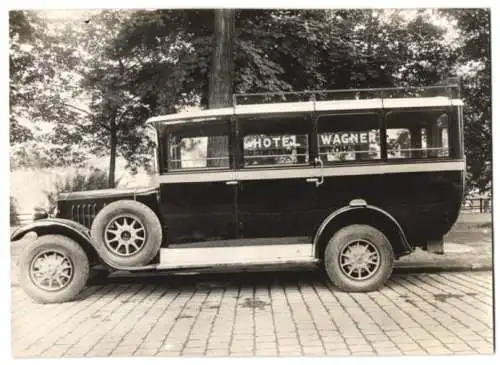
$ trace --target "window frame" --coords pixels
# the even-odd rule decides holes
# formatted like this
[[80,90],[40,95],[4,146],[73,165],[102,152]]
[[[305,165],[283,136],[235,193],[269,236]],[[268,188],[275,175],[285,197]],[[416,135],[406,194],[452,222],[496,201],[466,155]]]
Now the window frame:
[[[452,146],[454,139],[452,134],[456,128],[453,116],[452,107],[442,106],[444,107],[430,107],[408,108],[396,108],[389,110],[384,110],[384,129],[387,134],[387,129],[397,129],[388,127],[388,115],[394,112],[401,113],[406,113],[433,112],[431,111],[446,113],[448,118],[447,134],[448,144],[448,155],[441,157],[415,157],[393,158],[389,158],[386,153],[386,162],[404,162],[427,161],[439,161],[453,159],[454,153],[454,147]],[[408,125],[406,128],[410,127],[412,125]],[[386,145],[387,147],[387,142],[385,139]],[[426,151],[423,148],[422,151]]]
[[[185,173],[212,172],[217,171],[227,171],[233,169],[235,156],[232,149],[233,143],[232,144],[233,134],[233,118],[226,116],[217,119],[218,122],[225,122],[227,129],[227,133],[223,136],[227,136],[228,142],[228,167],[201,167],[179,168],[171,168],[170,139],[169,137],[173,134],[169,129],[173,126],[169,125],[164,126],[158,136],[159,140],[163,141],[164,147],[159,149],[159,156],[161,159],[160,169],[160,174]],[[187,125],[197,123],[202,123],[206,122],[210,123],[211,119],[208,117],[206,121],[194,122],[179,122],[174,125]],[[211,137],[209,136],[200,136],[203,137]]]
[[[311,140],[314,133],[314,122],[313,113],[307,112],[296,112],[292,113],[277,113],[252,116],[252,119],[257,119],[256,124],[266,119],[269,120],[283,118],[302,118],[305,124],[307,143],[308,144],[306,153],[308,161],[307,163],[287,164],[276,164],[254,165],[245,166],[245,155],[244,142],[245,136],[253,134],[245,134],[242,124],[247,117],[244,115],[235,117],[235,128],[237,132],[236,136],[237,146],[234,156],[237,157],[236,164],[236,169],[244,169],[250,171],[256,169],[278,169],[301,168],[314,166],[314,159],[311,147]],[[294,133],[284,131],[283,134],[292,134]]]
[[[249,170],[258,169],[282,169],[312,167],[318,167],[316,160],[320,155],[319,137],[321,133],[319,129],[319,119],[323,117],[347,115],[351,116],[362,115],[376,115],[378,119],[377,127],[380,139],[380,157],[376,159],[337,161],[329,161],[324,164],[332,166],[339,165],[393,163],[424,161],[441,161],[447,159],[453,159],[462,158],[463,150],[463,133],[463,118],[462,114],[463,107],[451,105],[449,106],[433,107],[378,109],[307,112],[262,113],[250,116],[253,119],[273,119],[291,117],[301,117],[306,125],[306,133],[308,144],[308,163],[244,166],[244,139],[245,135],[242,129],[242,121],[250,117],[246,115],[221,116],[216,120],[225,121],[227,128],[229,163],[227,167],[210,167],[170,169],[170,156],[169,129],[170,125],[162,125],[157,128],[157,158],[158,166],[157,170],[159,174],[209,172],[245,169]],[[448,156],[442,157],[388,158],[387,141],[387,123],[388,115],[393,112],[421,112],[424,111],[440,111],[448,115]],[[207,118],[209,124],[213,118]],[[185,124],[193,123],[186,120]],[[175,124],[184,124],[182,121]]]
[[314,120],[315,129],[315,133],[313,137],[315,141],[314,159],[320,158],[319,141],[318,141],[320,134],[326,132],[320,132],[319,127],[319,119],[323,117],[334,116],[341,116],[346,115],[350,116],[363,115],[368,115],[377,116],[377,129],[379,133],[380,141],[380,157],[376,159],[356,160],[334,161],[323,162],[323,164],[331,166],[336,165],[362,164],[373,163],[378,163],[386,161],[386,152],[387,152],[385,135],[385,131],[383,127],[384,123],[383,113],[383,109],[367,109],[365,110],[351,110],[331,112],[326,111],[324,112],[316,113]]

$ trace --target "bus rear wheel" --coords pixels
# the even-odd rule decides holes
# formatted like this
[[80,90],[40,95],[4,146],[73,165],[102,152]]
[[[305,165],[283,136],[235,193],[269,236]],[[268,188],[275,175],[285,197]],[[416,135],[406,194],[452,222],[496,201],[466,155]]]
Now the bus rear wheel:
[[392,272],[394,261],[394,255],[392,247],[386,236],[380,230],[368,225],[359,225],[355,224],[344,227],[335,233],[330,239],[325,249],[324,258],[325,269],[329,278],[336,287],[343,291],[352,292],[367,292],[377,290],[385,284]]

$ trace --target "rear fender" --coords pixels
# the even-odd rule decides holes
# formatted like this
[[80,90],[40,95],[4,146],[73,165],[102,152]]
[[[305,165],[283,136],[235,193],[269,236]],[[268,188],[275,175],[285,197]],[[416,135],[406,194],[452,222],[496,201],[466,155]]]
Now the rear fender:
[[325,237],[330,234],[347,225],[363,223],[372,225],[376,228],[381,230],[392,239],[391,243],[397,257],[405,255],[413,251],[414,247],[409,242],[403,229],[397,220],[390,214],[386,211],[376,206],[368,205],[363,199],[355,199],[348,205],[337,210],[332,213],[322,222],[315,235],[313,242],[313,253],[316,258],[321,258],[322,253],[326,244]]

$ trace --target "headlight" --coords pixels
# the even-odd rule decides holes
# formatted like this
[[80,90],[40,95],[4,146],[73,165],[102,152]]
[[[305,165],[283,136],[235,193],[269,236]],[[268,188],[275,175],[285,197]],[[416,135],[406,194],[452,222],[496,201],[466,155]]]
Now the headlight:
[[33,220],[36,220],[48,218],[48,213],[45,209],[37,207],[36,207],[34,211]]

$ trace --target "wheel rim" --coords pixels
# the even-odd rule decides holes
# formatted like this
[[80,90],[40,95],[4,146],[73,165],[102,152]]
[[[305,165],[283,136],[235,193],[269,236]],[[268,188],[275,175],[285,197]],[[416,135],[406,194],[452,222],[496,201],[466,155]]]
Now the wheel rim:
[[105,245],[109,251],[116,255],[124,257],[132,256],[139,252],[144,246],[146,239],[146,232],[144,227],[140,220],[136,217],[131,215],[122,215],[115,218],[108,223],[105,229],[104,236]]
[[65,254],[60,251],[54,250],[47,250],[39,253],[32,261],[30,267],[30,276],[33,283],[42,290],[49,291],[57,291],[62,289],[69,285],[73,277],[74,271],[73,263]]
[[369,241],[360,239],[358,240],[351,241],[344,245],[341,251],[339,258],[340,267],[344,275],[354,280],[360,281],[368,279],[376,273],[380,265],[381,259],[380,253],[377,247]]

